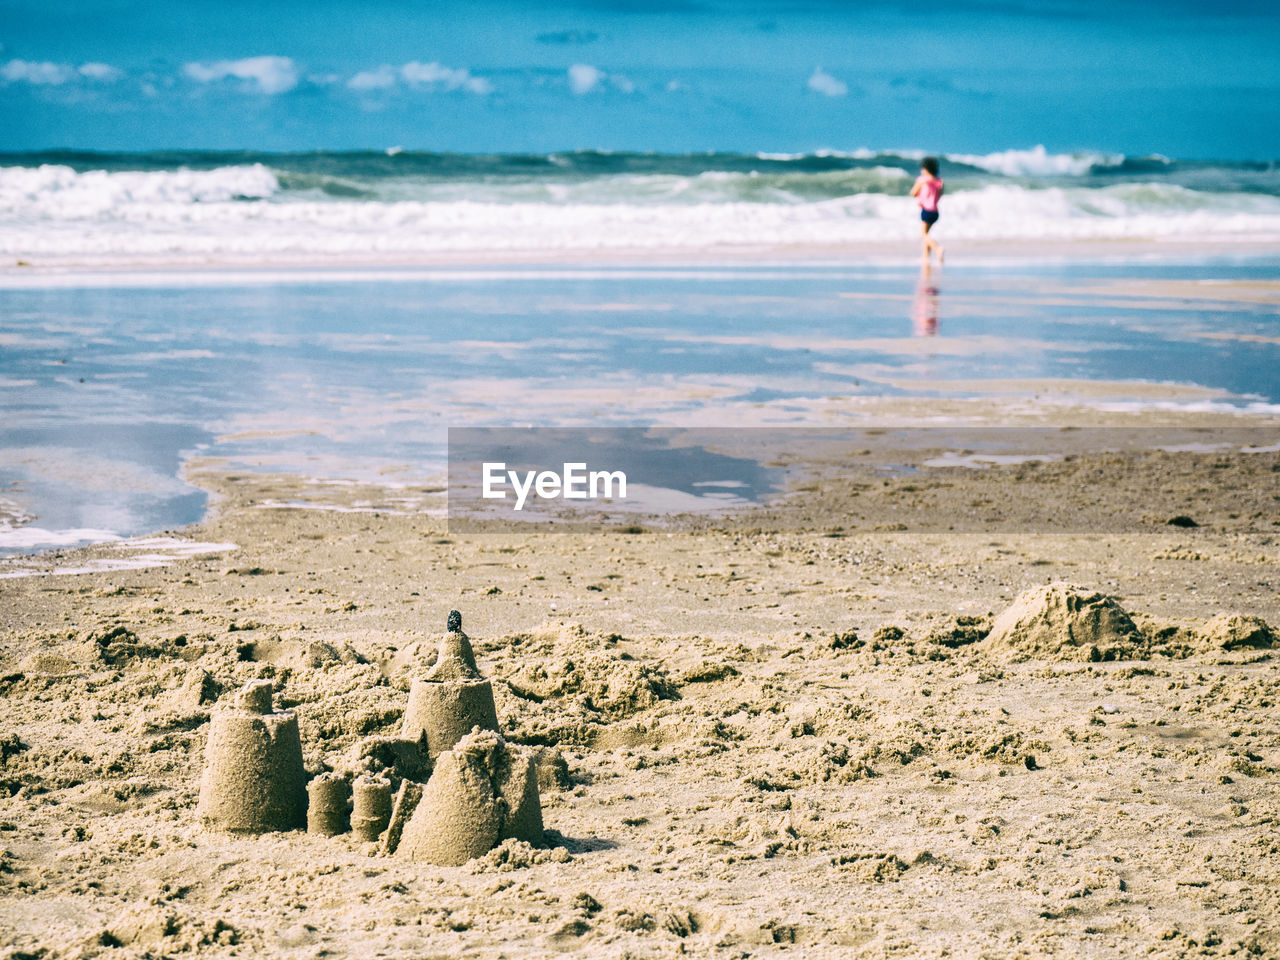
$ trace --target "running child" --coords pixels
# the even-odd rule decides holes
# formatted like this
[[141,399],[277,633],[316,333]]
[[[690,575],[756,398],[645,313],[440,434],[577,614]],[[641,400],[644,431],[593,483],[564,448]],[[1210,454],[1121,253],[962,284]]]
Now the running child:
[[938,205],[944,191],[943,180],[938,176],[939,168],[937,159],[933,157],[925,157],[921,162],[921,172],[910,192],[910,196],[915,197],[920,208],[920,217],[922,224],[923,257],[927,262],[931,257],[932,252],[936,249],[939,263],[943,262],[944,248],[931,237],[930,230],[939,218]]

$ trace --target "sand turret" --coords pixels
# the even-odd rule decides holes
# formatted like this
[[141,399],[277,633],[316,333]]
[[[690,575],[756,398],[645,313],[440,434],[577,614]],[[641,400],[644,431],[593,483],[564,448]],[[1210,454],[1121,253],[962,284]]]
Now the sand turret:
[[312,780],[308,785],[307,829],[309,833],[321,836],[331,836],[346,833],[349,827],[352,788],[346,777],[336,773],[324,773]]
[[426,677],[413,682],[401,732],[402,739],[417,741],[425,734],[428,757],[432,763],[476,727],[497,732],[498,721],[491,683],[481,675],[477,667],[469,639],[462,629],[460,612],[450,611],[447,623],[447,631],[440,644],[436,662]]
[[353,809],[351,821],[353,831],[360,840],[369,841],[377,841],[388,825],[392,811],[392,792],[390,782],[382,777],[362,776],[355,781],[353,792]]
[[544,838],[537,774],[532,753],[512,747],[495,732],[476,729],[439,757],[434,771],[405,827],[395,852],[397,856],[438,865],[460,865],[491,850],[506,839],[522,840],[538,846]]
[[233,706],[213,711],[197,814],[205,828],[238,833],[256,833],[305,827],[307,806],[306,781],[296,715],[290,712],[273,712],[272,683],[267,680],[250,681],[237,693]]

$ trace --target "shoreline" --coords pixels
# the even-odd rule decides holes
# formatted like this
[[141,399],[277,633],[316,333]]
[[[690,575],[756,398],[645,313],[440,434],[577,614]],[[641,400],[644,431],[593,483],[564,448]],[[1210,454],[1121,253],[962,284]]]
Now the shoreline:
[[[855,426],[773,430],[744,428],[739,432],[713,429],[703,441],[706,453],[742,457],[780,469],[783,486],[754,503],[689,511],[678,507],[659,513],[628,511],[585,525],[566,514],[567,527],[555,528],[470,518],[471,501],[461,507],[459,531],[480,536],[609,535],[633,526],[682,534],[708,529],[789,530],[797,527],[842,525],[829,497],[816,507],[817,490],[841,489],[847,497],[880,485],[900,484],[913,494],[910,517],[874,513],[841,535],[977,533],[971,522],[955,525],[963,498],[948,492],[940,499],[929,496],[958,484],[979,487],[1004,470],[1030,471],[1040,487],[1053,476],[1064,500],[1088,486],[1091,472],[1077,463],[1099,461],[1104,469],[1123,461],[1198,459],[1209,465],[1218,457],[1257,463],[1276,459],[1280,451],[1280,412],[1168,410],[1153,406],[1107,413],[1077,404],[1013,412],[995,398],[950,400],[951,426],[913,424],[913,402],[899,399],[885,403],[886,410]],[[34,544],[0,556],[0,579],[163,566],[206,547],[228,547],[202,533],[227,510],[246,510],[239,489],[259,490],[250,510],[414,518],[449,526],[447,469],[384,482],[370,476],[338,478],[292,471],[232,469],[215,458],[195,456],[184,462],[178,478],[207,497],[203,517],[183,526],[113,535],[96,540]],[[1071,536],[1091,528],[1090,521],[1051,519],[1052,509],[1007,503],[1017,533]],[[1153,476],[1143,522],[1127,528],[1124,511],[1106,510],[1111,535],[1170,534],[1151,522],[1163,480]],[[699,428],[661,427],[686,444],[699,435]],[[1270,534],[1265,520],[1261,528],[1234,523],[1235,529]],[[1020,447],[982,452],[994,440]],[[881,434],[906,432],[881,448]],[[158,543],[165,546],[154,564],[148,550]],[[1161,508],[1170,516],[1180,513],[1176,501]],[[1155,395],[1178,396],[1176,388]],[[1135,505],[1141,495],[1128,493]]]
[[[943,396],[864,398],[856,419],[822,425],[765,426],[729,428],[651,424],[653,429],[696,444],[707,443],[706,451],[780,465],[760,444],[766,442],[781,453],[788,485],[761,502],[731,509],[728,513],[770,513],[804,491],[802,484],[847,472],[838,452],[866,433],[853,447],[877,446],[877,457],[889,456],[897,470],[932,472],[949,461],[983,469],[982,455],[972,462],[967,447],[979,434],[1024,443],[1044,437],[1047,443],[1009,456],[1009,450],[986,464],[1078,454],[1099,455],[1113,442],[1140,456],[1186,444],[1233,456],[1233,448],[1252,445],[1267,453],[1280,432],[1280,405],[1263,403],[1235,406],[1222,391],[1176,384],[1047,380],[985,382],[985,396],[946,396],[947,382],[932,385]],[[183,461],[175,479],[207,496],[203,517],[181,526],[133,531],[98,531],[99,539],[79,540],[70,535],[91,531],[52,530],[49,542],[22,543],[24,530],[42,529],[39,516],[13,514],[19,522],[10,528],[18,542],[0,557],[0,576],[38,575],[44,561],[86,553],[97,562],[114,550],[133,551],[133,544],[196,530],[214,519],[226,492],[225,477],[239,477],[277,489],[258,509],[290,509],[444,517],[447,512],[447,464],[386,466],[373,471],[352,463],[345,476],[323,473],[230,464],[198,452]],[[709,505],[705,511],[665,513],[662,520],[684,530],[716,522],[726,511]],[[873,435],[887,430],[904,431],[912,439],[899,449],[880,447]],[[957,382],[956,391],[973,390],[975,382]],[[875,474],[872,461],[857,468]],[[1204,436],[1210,432],[1219,442],[1206,444]],[[4,529],[0,529],[0,551],[5,551]],[[398,479],[377,479],[390,470]],[[921,447],[923,437],[936,446]],[[30,568],[30,575],[10,572]]]
[[[891,242],[842,245],[754,245],[678,248],[569,248],[545,250],[475,250],[443,251],[410,255],[328,256],[318,254],[193,257],[188,256],[27,258],[16,256],[0,264],[0,290],[36,286],[64,278],[108,278],[139,274],[207,276],[236,270],[260,282],[277,282],[273,271],[281,274],[334,271],[352,274],[455,268],[561,268],[567,270],[598,268],[713,267],[812,267],[911,266],[920,264],[918,243]],[[1280,242],[1173,240],[1031,240],[951,241],[949,266],[1011,266],[1046,262],[1073,264],[1141,262],[1200,262],[1222,258],[1268,261],[1280,254]]]

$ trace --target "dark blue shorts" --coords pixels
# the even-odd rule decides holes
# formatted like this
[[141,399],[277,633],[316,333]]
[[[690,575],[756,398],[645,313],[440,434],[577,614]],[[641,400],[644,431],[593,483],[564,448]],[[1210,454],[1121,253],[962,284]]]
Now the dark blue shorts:
[[937,222],[939,218],[939,210],[928,210],[922,208],[920,212],[922,221],[930,226]]

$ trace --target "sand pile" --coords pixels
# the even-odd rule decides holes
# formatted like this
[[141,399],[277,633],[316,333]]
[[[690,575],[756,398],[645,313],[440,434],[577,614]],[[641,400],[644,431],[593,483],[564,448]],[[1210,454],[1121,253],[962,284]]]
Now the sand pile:
[[104,664],[115,666],[121,665],[133,658],[147,658],[159,656],[163,651],[159,648],[140,639],[134,631],[123,625],[118,625],[91,632],[84,640],[82,646],[90,662],[99,661]]
[[1199,634],[1200,640],[1209,651],[1230,651],[1250,649],[1270,649],[1280,646],[1280,636],[1261,618],[1236,614],[1222,614],[1210,621]]
[[221,693],[221,685],[205,670],[197,666],[188,672],[180,688],[172,698],[176,709],[190,713],[196,713],[202,710],[206,704],[215,703]]
[[1261,618],[1233,613],[1220,614],[1201,627],[1189,624],[1161,626],[1161,622],[1144,621],[1146,628],[1140,628],[1115,598],[1061,582],[1026,590],[995,620],[988,635],[975,646],[990,655],[1013,660],[1043,659],[1048,660],[1097,661],[1162,658],[1183,659],[1197,655],[1280,647],[1280,636]]
[[118,622],[108,622],[86,630],[68,630],[50,633],[38,630],[25,631],[9,634],[9,641],[14,647],[39,647],[21,660],[21,668],[28,673],[56,676],[90,672],[107,667],[122,669],[153,659],[166,657],[195,659],[182,649],[186,636],[152,642],[143,639],[130,627]]
[[197,918],[176,910],[173,905],[151,899],[125,908],[87,948],[82,942],[77,949],[68,950],[68,955],[91,956],[99,952],[91,948],[132,948],[130,954],[136,956],[171,956],[226,948],[239,942],[239,935],[235,928],[221,919],[211,920]]
[[427,754],[425,738],[415,741],[389,736],[370,736],[356,743],[347,750],[339,765],[340,770],[354,778],[361,776],[382,776],[396,787],[403,780],[425,781],[430,776],[430,764]]
[[679,699],[678,688],[661,667],[620,659],[601,653],[588,653],[577,659],[568,659],[555,663],[528,666],[516,674],[509,683],[512,689],[541,700],[558,699],[576,705],[607,720],[623,719],[650,708],[662,701]]
[[1096,661],[1130,659],[1143,656],[1145,640],[1141,632],[1115,598],[1064,583],[1055,583],[1026,590],[995,620],[989,633],[979,647],[989,654],[1016,660],[1031,659]]
[[363,662],[363,658],[348,644],[332,644],[321,640],[307,641],[292,639],[283,639],[276,634],[263,639],[247,641],[237,645],[237,655],[241,661],[250,661],[297,669],[319,669],[330,663],[350,664]]
[[603,638],[591,636],[577,626],[545,628],[531,635],[517,635],[510,640],[515,662],[506,679],[507,690],[520,702],[519,710],[503,708],[511,738],[521,742],[546,744],[591,742],[606,726],[680,698],[679,685],[658,662],[639,660],[616,648],[617,637]]
[[543,828],[537,776],[533,756],[512,747],[493,731],[476,730],[440,756],[434,771],[411,818],[404,828],[396,856],[441,865],[459,865],[485,854],[505,840],[512,839],[539,846],[543,841]]

